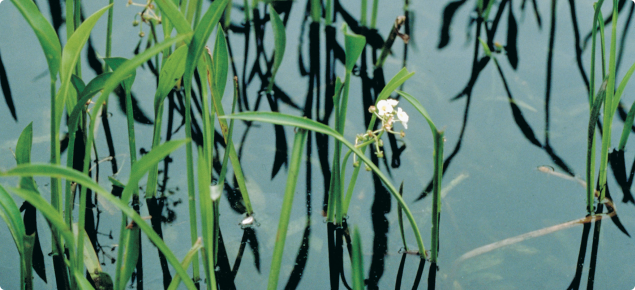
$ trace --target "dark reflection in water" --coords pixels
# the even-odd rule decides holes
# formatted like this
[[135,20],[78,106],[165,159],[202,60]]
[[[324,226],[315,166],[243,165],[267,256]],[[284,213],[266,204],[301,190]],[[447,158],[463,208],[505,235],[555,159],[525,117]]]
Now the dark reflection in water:
[[[570,18],[558,20],[557,1],[552,0],[548,6],[539,7],[537,0],[504,0],[494,3],[489,21],[482,18],[473,0],[447,1],[442,13],[437,49],[446,49],[454,36],[451,29],[459,21],[467,21],[470,39],[468,43],[473,53],[469,79],[450,101],[464,101],[459,132],[445,157],[443,167],[444,174],[461,149],[465,136],[471,105],[482,100],[472,99],[480,74],[489,66],[495,66],[498,80],[503,85],[514,123],[529,144],[545,152],[556,167],[574,177],[575,171],[557,151],[558,147],[550,142],[552,91],[555,65],[558,60],[554,55],[557,40],[556,26],[570,20],[577,71],[587,91],[591,88],[582,56],[588,47],[590,32],[582,38],[578,24],[575,0],[566,0]],[[249,23],[233,23],[227,28],[227,44],[232,57],[231,68],[234,76],[238,77],[238,111],[280,111],[283,106],[289,111],[328,125],[333,113],[334,81],[344,62],[344,52],[335,26],[322,26],[309,18],[310,1],[304,6],[290,2],[273,2],[286,27],[293,7],[304,10],[300,31],[297,64],[300,78],[306,81],[307,92],[301,100],[289,95],[282,86],[274,85],[271,93],[265,93],[271,80],[273,56],[265,39],[270,30],[268,10],[256,7],[252,11],[253,17]],[[544,129],[529,122],[515,98],[519,94],[508,81],[524,60],[522,48],[518,46],[520,31],[513,5],[519,2],[522,14],[529,8],[541,30],[543,26],[543,16],[539,8],[549,8],[548,28],[549,38],[545,67],[546,73],[544,97]],[[306,218],[300,245],[288,245],[287,250],[296,249],[295,261],[284,289],[302,289],[303,276],[307,275],[312,235],[317,235],[312,226],[312,201],[316,192],[323,190],[321,211],[325,212],[331,175],[329,151],[331,139],[322,134],[310,132],[307,139],[305,192]],[[368,45],[364,50],[361,60],[354,70],[355,83],[361,82],[361,98],[350,98],[351,102],[361,105],[365,126],[369,124],[370,118],[365,109],[372,105],[385,85],[384,71],[367,63],[370,58],[375,63],[378,51],[384,46],[384,38],[377,30],[362,26],[354,16],[335,0],[333,20],[345,22],[351,31],[366,36]],[[366,282],[368,289],[379,289],[382,278],[392,281],[392,277],[385,278],[389,239],[389,220],[392,204],[391,196],[379,179],[373,175],[373,197],[370,213],[373,235],[372,243],[364,241],[372,251]],[[256,229],[244,228],[236,258],[229,256],[223,237],[219,234],[217,278],[220,289],[236,289],[236,280],[246,248],[253,253],[255,270],[261,271],[261,251]],[[178,220],[175,209],[179,204],[183,192],[170,193],[171,157],[166,157],[160,170],[159,195],[145,200],[154,231],[163,238],[163,227]],[[350,238],[346,222],[342,228],[328,223],[327,229],[330,289],[350,288],[344,269],[345,261],[351,254]],[[594,288],[601,220],[594,223],[584,223],[575,273],[568,289],[580,289],[591,226],[594,226],[587,289]],[[625,151],[612,151],[609,159],[613,174],[622,191],[622,203],[635,203],[631,190],[635,174],[635,158],[630,170],[626,170]],[[169,140],[184,127],[184,91],[174,88],[166,99],[167,114],[165,140]],[[100,255],[103,264],[107,260],[114,264],[114,258],[103,249],[99,241],[100,213],[99,203],[89,191],[87,202],[86,229],[91,242]],[[271,144],[276,147],[271,160],[271,180],[288,166],[288,148],[284,127],[275,125]],[[407,146],[389,133],[386,149],[386,158],[380,160],[372,153],[371,160],[392,176],[392,169],[400,167],[402,154]],[[111,174],[118,172],[121,161],[116,158],[116,145],[106,108],[101,120],[108,152]],[[201,112],[201,82],[193,88],[192,139],[198,146],[202,145],[202,127],[197,118]],[[617,66],[622,65],[624,50],[635,6],[624,9],[629,1],[620,0],[618,9],[622,20],[626,16],[619,44]],[[226,179],[224,197],[234,212],[242,214],[246,211],[234,176]],[[414,281],[403,280],[407,256],[405,252],[401,258],[395,281],[395,289],[413,284],[412,290],[419,288],[426,261],[421,258]],[[102,64],[91,38],[87,46],[87,62],[96,75],[104,73]],[[44,259],[39,240],[36,235],[33,267],[38,275],[46,281]],[[48,2],[54,29],[59,32],[64,20],[60,0]],[[36,234],[35,209],[26,202],[22,207],[27,234]],[[4,67],[0,58],[0,79],[6,104],[15,119],[17,115],[5,76]],[[221,170],[220,152],[224,152],[225,146],[221,132],[215,131],[214,176]],[[246,128],[238,142],[240,159],[252,129],[272,125],[244,122]],[[173,278],[165,257],[157,250],[162,273],[162,284],[166,289]],[[137,101],[137,96],[132,95],[135,121],[139,124],[153,124],[152,120],[142,111]],[[143,289],[144,274],[142,261],[149,258],[140,254],[133,280],[137,289]],[[479,38],[483,38],[490,48],[498,50],[493,56],[509,65],[512,70],[484,55]],[[428,290],[436,287],[439,265],[431,263],[427,276]],[[413,11],[406,10],[405,33],[410,34],[413,28]],[[469,19],[458,19],[457,12],[467,5],[474,5]],[[158,79],[157,63],[150,60],[142,67]],[[119,88],[115,90],[120,110],[125,112],[125,93]],[[152,45],[150,39],[140,39],[135,54]],[[84,156],[82,138],[76,138],[75,156]],[[56,275],[61,275],[63,257],[53,257]],[[418,200],[425,198],[433,188],[431,180],[421,191]],[[616,215],[610,219],[627,236],[628,231]],[[236,50],[232,45],[237,37],[244,37],[244,46]],[[409,45],[403,44],[403,67],[407,66]],[[626,119],[625,105],[619,105],[619,114],[622,120]],[[133,207],[138,213],[143,205],[139,200],[133,200]],[[83,169],[82,158],[76,158],[74,168]],[[497,36],[504,32],[504,44],[497,43]],[[233,61],[233,55],[242,55],[242,63]],[[113,195],[121,195],[120,189],[113,186]],[[310,162],[315,156],[320,169]],[[483,0],[483,7],[487,7],[492,0]],[[612,19],[610,15],[604,18],[608,26]],[[233,9],[244,11],[245,7],[237,5]],[[58,280],[57,288],[67,287]],[[602,213],[603,207],[600,203],[597,213]],[[95,176],[101,168],[96,163]],[[314,175],[322,177],[322,184],[316,179]],[[501,116],[506,122],[510,117]]]

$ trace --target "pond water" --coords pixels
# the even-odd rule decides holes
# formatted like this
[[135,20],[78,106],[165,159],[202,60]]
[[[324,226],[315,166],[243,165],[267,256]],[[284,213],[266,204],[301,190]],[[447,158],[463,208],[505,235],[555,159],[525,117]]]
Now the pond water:
[[[495,1],[490,19],[500,18],[500,22],[476,23],[476,1],[414,1],[410,3],[411,31],[405,68],[416,73],[401,89],[415,96],[426,108],[437,126],[445,129],[445,168],[438,269],[435,286],[439,289],[573,289],[595,287],[601,289],[632,289],[635,285],[635,242],[608,219],[603,220],[597,245],[592,242],[595,225],[586,235],[581,224],[467,258],[462,255],[482,246],[584,217],[586,213],[585,189],[573,178],[584,179],[589,106],[586,82],[589,74],[590,46],[587,42],[593,16],[592,0],[549,1]],[[292,144],[293,128],[277,130],[270,124],[247,125],[237,121],[234,136],[259,226],[245,232],[238,225],[243,216],[224,196],[221,206],[221,229],[229,264],[235,267],[244,233],[251,235],[234,280],[220,288],[261,289],[267,282],[287,173],[285,165],[275,173],[279,159]],[[33,162],[48,161],[49,107],[48,79],[45,59],[35,36],[15,7],[6,0],[0,4],[0,51],[15,103],[16,122],[6,105],[0,105],[0,169],[5,170],[15,165],[11,152],[22,129],[31,121],[34,127]],[[309,142],[312,154],[301,170],[281,270],[280,289],[325,289],[329,287],[329,241],[322,211],[325,188],[324,159],[317,148],[326,144],[331,151],[333,140],[318,144],[314,134]],[[270,101],[260,92],[262,84],[259,73],[243,87],[242,110],[253,109],[258,101],[260,111],[276,110],[301,117],[308,96],[313,97],[312,116],[325,116],[324,100],[327,87],[324,24],[317,29],[319,40],[310,36],[310,20],[305,22],[305,0],[289,4],[286,52],[275,82],[281,93]],[[369,289],[392,289],[396,283],[402,257],[396,203],[369,173],[361,172],[347,222],[360,228],[363,241],[365,273]],[[426,121],[404,100],[400,104],[411,116],[405,138],[390,146],[386,137],[386,163],[380,161],[380,168],[390,174],[394,185],[404,182],[404,195],[429,247],[431,219],[431,198],[418,199],[433,177],[432,140]],[[364,130],[371,88],[380,79],[388,80],[403,67],[404,43],[398,38],[380,76],[373,68],[373,48],[369,46],[352,80],[345,136],[351,141]],[[162,224],[164,239],[179,258],[189,250],[185,150],[172,153],[168,179],[162,180],[167,199],[163,213],[167,221]],[[124,182],[129,174],[125,117],[114,94],[109,106],[109,122],[117,164],[102,162],[98,174],[101,185],[110,190],[108,179],[116,170]],[[140,28],[130,25],[138,8],[115,4],[116,17],[112,56],[132,57]],[[114,276],[113,245],[117,243],[120,214],[102,203],[98,236],[105,271]],[[246,83],[255,61],[266,70],[263,58],[256,61],[256,44],[252,30],[245,60],[245,36],[237,30],[228,34],[239,80]],[[630,1],[622,1],[618,26],[620,52],[618,79],[622,78],[635,59],[629,52],[635,45],[629,29],[634,6]],[[151,119],[156,80],[147,65],[138,71],[133,91],[143,114]],[[143,287],[150,290],[162,287],[164,278],[156,251],[148,239],[143,239]],[[0,288],[19,289],[18,255],[12,242],[1,245]],[[631,235],[635,226],[635,201],[622,202],[624,195],[610,170],[609,183],[621,223]],[[36,277],[35,289],[55,289],[54,271],[47,255],[51,246],[45,219],[37,217],[48,284]],[[397,16],[404,14],[402,2],[379,1],[378,34],[385,38]],[[499,72],[492,60],[484,64],[485,55],[475,36],[481,26],[480,38],[505,45],[508,52],[495,54],[501,68]],[[420,259],[407,255],[401,279],[401,288],[411,288],[416,278]],[[153,126],[136,122],[137,147],[150,151]],[[97,23],[91,42],[99,55],[103,55],[105,24],[103,20]],[[181,113],[174,111],[171,139],[184,138]],[[104,132],[100,127],[97,148],[99,158],[107,157],[109,150]],[[82,59],[84,80],[96,75],[86,55],[95,53],[87,50]],[[342,9],[359,20],[358,1],[343,1]],[[622,99],[626,112],[635,99],[633,84],[627,86]],[[269,58],[273,49],[271,29],[267,23],[264,46]],[[613,143],[618,142],[624,121],[618,115],[613,127]],[[84,3],[86,16],[106,4],[102,1]],[[430,263],[425,264],[419,288],[427,288]],[[236,6],[232,13],[233,23],[240,26],[244,14]],[[37,179],[41,192],[48,198],[48,179]],[[626,146],[626,165],[630,172],[633,142]],[[36,1],[45,16],[51,16],[50,7],[43,1]],[[224,100],[225,112],[231,107],[231,91],[227,89]],[[416,249],[415,239],[406,226],[408,246]],[[351,282],[349,259],[343,259],[346,279]],[[3,225],[0,240],[7,241],[12,237]],[[319,59],[310,59],[311,48],[319,47]],[[334,73],[343,78],[343,65],[337,62]],[[612,5],[606,2],[602,10],[607,19]],[[335,39],[343,47],[343,35],[338,29]],[[311,66],[320,78],[312,83]],[[541,167],[553,168],[555,173],[540,172]],[[61,39],[66,39],[64,25],[60,26]],[[3,183],[15,185],[17,180],[3,179]],[[148,216],[147,206],[141,206],[142,216]],[[444,23],[448,24],[447,37],[442,34]],[[452,8],[457,8],[452,18],[447,14]],[[336,27],[344,22],[340,13]],[[485,26],[494,32],[487,36]]]

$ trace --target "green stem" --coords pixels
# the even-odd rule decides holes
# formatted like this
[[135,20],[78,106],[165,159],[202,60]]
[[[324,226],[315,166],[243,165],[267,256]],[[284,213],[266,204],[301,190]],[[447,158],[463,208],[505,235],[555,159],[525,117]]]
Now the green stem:
[[360,26],[365,27],[367,26],[367,1],[369,0],[361,0],[361,13],[360,22]]
[[313,22],[319,22],[321,18],[321,1],[319,0],[310,0],[311,6],[311,13],[310,11],[311,18]]
[[[329,192],[327,207],[327,222],[336,223],[336,218],[341,211],[338,212],[336,208],[336,204],[339,204],[341,199],[339,195],[341,185],[340,182],[341,181],[340,176],[341,176],[340,169],[341,168],[340,161],[341,149],[340,140],[334,139],[334,154],[332,164],[331,176],[329,184]],[[334,120],[336,131],[340,126],[340,100],[336,97],[334,100],[334,109],[335,115]]]
[[[347,217],[348,210],[352,197],[352,187],[354,187],[354,182],[350,182],[346,193],[341,193],[344,197],[342,209],[342,215]],[[345,176],[346,166],[349,155],[353,152],[350,149],[345,155],[342,164],[341,175],[341,179],[344,180]],[[358,148],[363,148],[363,151],[369,145],[376,141],[372,139],[362,143],[355,146]],[[354,173],[355,180],[359,171],[357,169]],[[383,132],[383,130],[380,134],[380,138]],[[362,165],[360,164],[356,168]]]
[[[595,123],[588,125],[593,127],[590,129],[588,134],[591,141],[590,149],[588,149],[587,156],[587,167],[586,171],[587,189],[587,209],[589,214],[594,213],[594,203],[595,179],[594,175],[595,167],[595,150],[596,146],[595,137]],[[595,78],[596,40],[598,24],[603,26],[603,21],[600,7],[604,0],[600,0],[594,4],[594,11],[592,35],[591,57],[590,68],[589,103],[590,113],[592,113],[593,109],[595,89]],[[604,62],[604,45],[603,28],[601,31],[602,35],[601,39],[602,45],[602,68],[603,80],[605,75]]]
[[441,208],[441,187],[443,172],[443,161],[444,133],[437,131],[434,135],[434,151],[433,155],[434,161],[433,188],[432,213],[431,243],[431,262],[436,263],[437,261],[439,245],[439,223]]
[[[81,0],[74,0],[74,26],[75,24],[74,30],[77,30],[81,24]],[[76,69],[75,74],[79,77],[81,78],[81,61],[76,62]]]
[[202,1],[198,0],[189,0],[191,1],[187,1],[187,6],[186,21],[187,19],[188,23],[193,24],[194,20],[194,16],[197,8],[198,8],[199,4],[197,3]]
[[370,29],[375,29],[376,27],[376,22],[378,11],[378,0],[374,0],[373,2],[371,18]]
[[[190,236],[192,246],[196,241],[198,236],[197,229],[196,204],[195,195],[195,186],[193,165],[193,155],[192,142],[185,145],[186,149],[187,182],[188,186],[188,204],[190,216]],[[186,95],[185,102],[185,130],[186,138],[191,140],[192,136],[191,131],[191,79],[189,80],[185,80],[185,91]],[[193,270],[194,268],[193,276],[194,280],[199,277],[198,258],[193,263]]]
[[213,202],[210,195],[209,178],[210,174],[204,154],[200,147],[198,149],[199,156],[198,159],[198,174],[199,196],[202,230],[203,239],[205,248],[202,252],[203,254],[203,264],[207,281],[211,281],[207,285],[207,289],[211,289],[216,287],[214,268],[215,268],[215,260],[214,249],[216,242],[214,231],[215,213]]
[[615,112],[612,110],[614,106],[616,63],[616,36],[618,12],[618,0],[613,0],[613,12],[611,38],[611,43],[609,53],[609,74],[604,107],[604,118],[601,155],[600,172],[599,178],[600,192],[599,200],[601,201],[605,198],[606,190],[608,156],[609,146],[610,148],[612,120]]
[[285,193],[282,206],[273,254],[271,267],[267,290],[275,290],[277,287],[282,259],[286,238],[296,186],[303,154],[303,150],[305,143],[308,130],[303,129],[299,129],[295,136],[294,144],[291,155],[292,157],[287,180]]
[[[110,7],[108,11],[107,25],[106,46],[106,53],[105,51],[106,58],[110,58],[111,57],[112,37],[112,33],[113,15],[114,7],[113,2],[115,0],[109,0],[109,4],[113,6]],[[105,61],[104,63],[104,72],[108,72],[110,69],[107,63]]]
[[[389,178],[384,175],[381,171],[362,151],[358,149],[341,135],[330,127],[320,123],[293,116],[277,113],[255,112],[247,112],[225,117],[226,118],[238,119],[254,121],[263,121],[280,125],[292,125],[297,127],[301,127],[312,130],[319,133],[326,134],[338,140],[344,145],[353,150],[354,153],[358,155],[362,162],[366,163],[370,168],[381,180],[396,200],[402,206],[412,228],[415,236],[420,253],[422,258],[426,257],[425,248],[422,237],[415,220],[407,205],[396,189],[391,183]],[[375,120],[373,116],[370,126],[373,126]]]
[[[405,236],[405,232],[403,224],[403,211],[402,207],[398,204],[398,211],[397,209],[398,218],[398,222],[400,233],[402,239],[403,247],[406,252],[408,252],[408,248]],[[403,198],[403,180],[402,182],[399,189],[400,194]]]
[[333,12],[333,5],[332,0],[326,0],[325,7],[325,25],[327,25],[327,26],[332,24]]
[[229,150],[229,157],[232,165],[234,169],[234,173],[245,205],[247,215],[249,216],[253,215],[253,211],[252,207],[246,186],[245,179],[233,142],[229,142],[228,135],[229,128],[228,128],[226,120],[220,118],[225,115],[220,100],[216,98],[212,98],[213,103],[219,122],[226,146],[226,150]]
[[74,17],[74,5],[75,1],[73,0],[66,0],[65,3],[65,12],[66,36],[67,42],[70,37],[71,37],[75,30]]

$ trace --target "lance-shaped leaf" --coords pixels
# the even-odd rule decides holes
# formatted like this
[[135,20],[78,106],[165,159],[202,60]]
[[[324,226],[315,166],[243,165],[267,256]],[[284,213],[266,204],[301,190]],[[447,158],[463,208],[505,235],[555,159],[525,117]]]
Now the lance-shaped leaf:
[[[120,57],[115,57],[111,58],[104,58],[104,60],[114,71],[126,61],[128,60],[128,59]],[[131,76],[122,81],[122,86],[127,94],[129,94],[131,90],[131,88],[136,76],[136,70],[131,71]]]
[[[170,20],[170,24],[174,26],[179,34],[186,34],[193,31],[190,25],[185,16],[181,13],[179,8],[175,4],[172,0],[155,0],[155,3],[158,5],[161,12],[164,15]],[[189,43],[191,39],[187,39],[185,42]]]
[[184,77],[186,89],[192,84],[187,81],[191,82],[194,71],[198,63],[198,61],[213,30],[222,15],[224,11],[224,8],[227,4],[229,0],[219,0],[213,2],[205,13],[195,31],[191,42],[189,46]]
[[53,120],[61,119],[61,114],[64,103],[64,101],[68,102],[68,108],[69,113],[74,108],[77,102],[75,94],[70,94],[71,78],[76,65],[79,60],[82,49],[87,41],[94,26],[99,19],[112,5],[112,4],[99,10],[85,20],[71,36],[67,42],[62,53],[60,72],[60,76],[61,84],[60,89],[56,97],[56,112],[58,112]]
[[352,258],[351,262],[352,266],[352,270],[353,290],[362,290],[365,288],[364,281],[363,257],[362,244],[362,240],[357,226],[355,226],[353,233]]
[[62,53],[61,45],[58,38],[55,30],[38,9],[34,2],[30,0],[12,0],[12,2],[18,9],[34,31],[38,39],[46,57],[49,69],[49,73],[52,80],[56,80],[57,74],[60,68],[61,57]]
[[348,32],[344,24],[342,30],[343,28],[345,35],[345,45],[346,59],[345,63],[346,71],[351,73],[357,60],[360,56],[366,44],[366,39],[364,36]]
[[[187,272],[181,265],[178,260],[162,239],[155,233],[151,226],[146,223],[132,208],[103,188],[81,172],[63,166],[47,164],[30,164],[28,165],[21,165],[4,172],[0,171],[0,176],[43,176],[63,178],[72,180],[83,186],[89,188],[99,195],[102,200],[109,202],[116,207],[133,220],[148,237],[153,244],[164,254],[167,260],[179,275],[187,276]],[[70,258],[75,256],[74,250],[75,248],[73,235],[66,225],[59,213],[54,209],[40,196],[18,188],[9,189],[31,203],[39,210],[40,210],[53,226],[57,228],[70,246]],[[192,280],[186,278],[184,281],[188,289],[194,290],[196,288]]]
[[274,38],[274,50],[275,48],[271,77],[268,87],[267,91],[269,92],[272,90],[276,74],[282,62],[285,50],[286,44],[286,34],[284,25],[279,15],[275,10],[271,4],[269,4],[270,17],[273,30]]
[[[192,260],[195,255],[203,246],[202,240],[199,238],[196,242],[187,253],[183,260],[181,264],[183,267],[187,269]],[[176,290],[181,280],[181,278],[178,274],[176,275],[175,275],[170,284],[168,288],[168,290]]]
[[217,33],[216,40],[213,53],[212,66],[212,91],[216,97],[222,98],[225,90],[227,79],[229,64],[229,59],[227,45],[224,33],[222,29],[217,29]]
[[351,150],[360,158],[362,162],[366,163],[371,169],[382,181],[403,209],[410,223],[415,236],[417,240],[418,247],[421,255],[425,255],[425,249],[419,229],[413,216],[405,202],[399,194],[398,190],[394,187],[390,181],[379,169],[361,150],[357,148],[336,131],[328,126],[310,119],[283,114],[270,112],[246,112],[218,118],[227,118],[251,121],[259,121],[276,124],[292,126],[301,128],[328,135],[336,139]]
[[0,185],[0,217],[4,220],[7,225],[16,245],[19,254],[22,256],[24,251],[23,240],[22,240],[25,235],[25,227],[21,217],[19,209],[7,191]]

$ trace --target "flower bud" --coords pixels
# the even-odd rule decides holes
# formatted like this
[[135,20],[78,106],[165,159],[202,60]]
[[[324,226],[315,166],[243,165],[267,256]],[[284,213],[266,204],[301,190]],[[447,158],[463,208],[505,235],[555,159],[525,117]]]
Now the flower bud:
[[135,27],[139,25],[139,21],[138,20],[134,20],[132,23],[133,26]]
[[146,34],[142,31],[140,31],[139,36],[140,37],[144,37],[145,35]]

